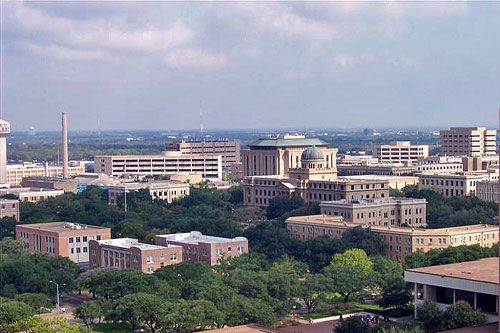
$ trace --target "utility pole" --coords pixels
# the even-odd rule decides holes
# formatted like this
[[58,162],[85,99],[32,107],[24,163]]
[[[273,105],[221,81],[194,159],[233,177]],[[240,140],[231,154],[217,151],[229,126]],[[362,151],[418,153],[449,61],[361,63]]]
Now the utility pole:
[[[59,284],[53,281],[49,281],[49,283],[52,283],[56,285],[56,301],[57,307],[56,307],[58,314],[60,311],[60,299],[59,288]],[[65,284],[61,284],[64,286],[65,286]]]

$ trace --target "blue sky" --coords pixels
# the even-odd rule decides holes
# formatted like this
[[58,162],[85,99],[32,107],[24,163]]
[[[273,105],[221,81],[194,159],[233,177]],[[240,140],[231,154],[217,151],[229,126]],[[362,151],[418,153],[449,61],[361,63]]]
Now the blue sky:
[[69,112],[70,129],[162,129],[182,129],[197,128],[199,103],[203,101],[205,127],[209,130],[217,128],[340,127],[495,125],[500,101],[500,2],[467,3],[463,2],[319,2],[189,3],[135,2],[2,2],[2,43],[3,115],[18,131],[33,126],[40,131],[59,128],[59,111]]

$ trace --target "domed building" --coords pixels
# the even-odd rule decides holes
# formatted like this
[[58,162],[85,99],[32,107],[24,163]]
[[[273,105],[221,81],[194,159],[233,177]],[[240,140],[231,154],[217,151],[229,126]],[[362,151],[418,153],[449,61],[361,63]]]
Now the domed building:
[[314,179],[315,180],[333,180],[337,178],[337,174],[336,165],[334,160],[331,161],[327,160],[321,149],[313,145],[303,150],[300,159],[300,167],[294,168],[290,168],[289,171],[290,180],[300,183],[301,181]]
[[325,164],[325,157],[321,150],[315,146],[312,146],[307,148],[302,152],[301,157],[301,162],[302,168],[323,168],[324,162]]

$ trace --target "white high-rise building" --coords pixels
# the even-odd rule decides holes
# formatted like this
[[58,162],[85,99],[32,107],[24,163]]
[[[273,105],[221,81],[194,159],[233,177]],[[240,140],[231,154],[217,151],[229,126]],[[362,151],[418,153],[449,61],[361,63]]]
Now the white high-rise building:
[[7,182],[6,170],[7,162],[7,153],[6,149],[7,143],[7,138],[10,133],[10,123],[4,120],[0,120],[0,184],[6,184]]

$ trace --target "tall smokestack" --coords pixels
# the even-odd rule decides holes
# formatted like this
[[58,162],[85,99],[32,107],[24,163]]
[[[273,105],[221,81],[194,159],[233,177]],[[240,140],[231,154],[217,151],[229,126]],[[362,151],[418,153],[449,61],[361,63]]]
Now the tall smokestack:
[[62,112],[62,148],[63,170],[63,178],[69,178],[69,169],[68,150],[68,142],[67,121],[67,116],[66,112]]

